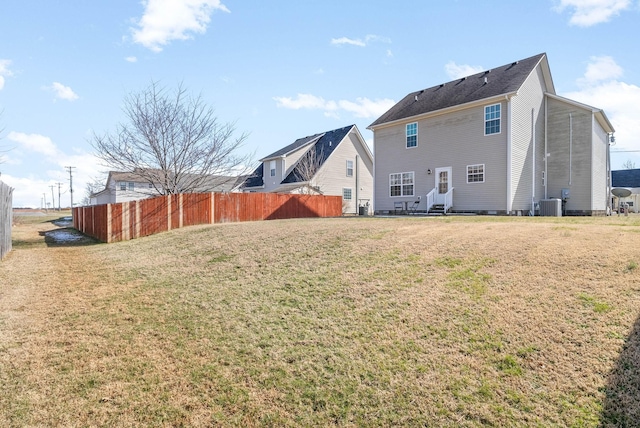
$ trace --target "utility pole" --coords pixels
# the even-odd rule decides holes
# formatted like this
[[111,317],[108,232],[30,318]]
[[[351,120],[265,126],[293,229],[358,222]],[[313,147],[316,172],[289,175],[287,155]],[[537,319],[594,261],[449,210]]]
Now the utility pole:
[[52,201],[51,206],[52,204],[52,210],[56,211],[55,210],[55,206],[54,189],[55,185],[50,185],[52,196]]
[[43,193],[43,199],[45,212],[48,213],[46,198],[46,193]]
[[61,187],[63,183],[57,182],[59,183],[56,183],[58,187],[58,193],[59,199],[58,210],[60,213],[61,209]]
[[70,192],[71,208],[73,214],[73,194],[72,175],[72,170],[76,168],[77,167],[71,166],[67,166],[64,168],[68,169],[70,178],[69,177],[70,185]]

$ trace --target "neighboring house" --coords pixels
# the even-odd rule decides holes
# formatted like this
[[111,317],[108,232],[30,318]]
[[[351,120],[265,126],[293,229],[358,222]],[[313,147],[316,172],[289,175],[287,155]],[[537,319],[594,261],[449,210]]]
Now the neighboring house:
[[[149,177],[148,169],[144,178],[138,172],[126,172],[110,171],[107,180],[105,187],[102,191],[90,195],[90,205],[99,205],[111,203],[117,203],[138,200],[161,195],[160,191],[161,187],[160,170],[157,171],[158,180],[149,181]],[[244,181],[245,177],[212,176],[207,178],[201,187],[203,192],[230,192],[237,191],[238,186]]]
[[599,215],[607,213],[610,204],[609,161],[609,142],[614,130],[603,111],[556,95],[546,54],[535,56],[409,94],[369,126],[374,133],[375,177],[374,209],[376,213],[386,213],[419,199],[418,211],[428,211],[436,206],[443,211],[519,215],[536,214],[540,200],[565,197],[565,215]]
[[636,213],[640,212],[638,206],[640,198],[640,169],[626,169],[624,170],[619,170],[611,171],[612,184],[612,188],[625,188],[632,192],[630,196],[622,198],[613,197],[613,206],[616,210],[620,203],[626,204],[631,209],[629,210]]
[[358,213],[358,207],[372,203],[373,187],[373,156],[355,124],[346,127],[298,139],[291,144],[261,159],[258,167],[245,182],[243,188],[245,192],[310,193],[343,196],[343,213]]

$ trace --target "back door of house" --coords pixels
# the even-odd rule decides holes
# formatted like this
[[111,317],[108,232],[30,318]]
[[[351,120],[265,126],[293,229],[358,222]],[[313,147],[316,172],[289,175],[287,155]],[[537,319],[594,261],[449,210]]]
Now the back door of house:
[[446,193],[450,190],[452,186],[451,181],[452,171],[452,167],[441,167],[435,169],[435,181],[436,193],[435,204],[443,204],[445,201],[445,197]]

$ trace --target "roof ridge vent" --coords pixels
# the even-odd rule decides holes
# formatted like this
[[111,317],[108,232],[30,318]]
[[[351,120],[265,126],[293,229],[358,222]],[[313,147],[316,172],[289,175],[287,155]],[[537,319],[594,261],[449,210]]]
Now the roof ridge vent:
[[519,61],[516,61],[512,63],[512,66],[515,65],[519,64]]

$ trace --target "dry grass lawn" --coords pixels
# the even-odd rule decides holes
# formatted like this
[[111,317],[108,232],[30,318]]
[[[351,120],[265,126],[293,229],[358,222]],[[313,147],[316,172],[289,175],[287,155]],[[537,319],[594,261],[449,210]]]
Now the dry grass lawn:
[[56,228],[50,223],[26,219],[14,229],[14,250],[0,266],[0,426],[514,426],[633,426],[640,420],[640,323],[640,217],[597,218],[524,218],[484,217],[303,219],[192,227],[118,244],[49,245],[38,232]]

